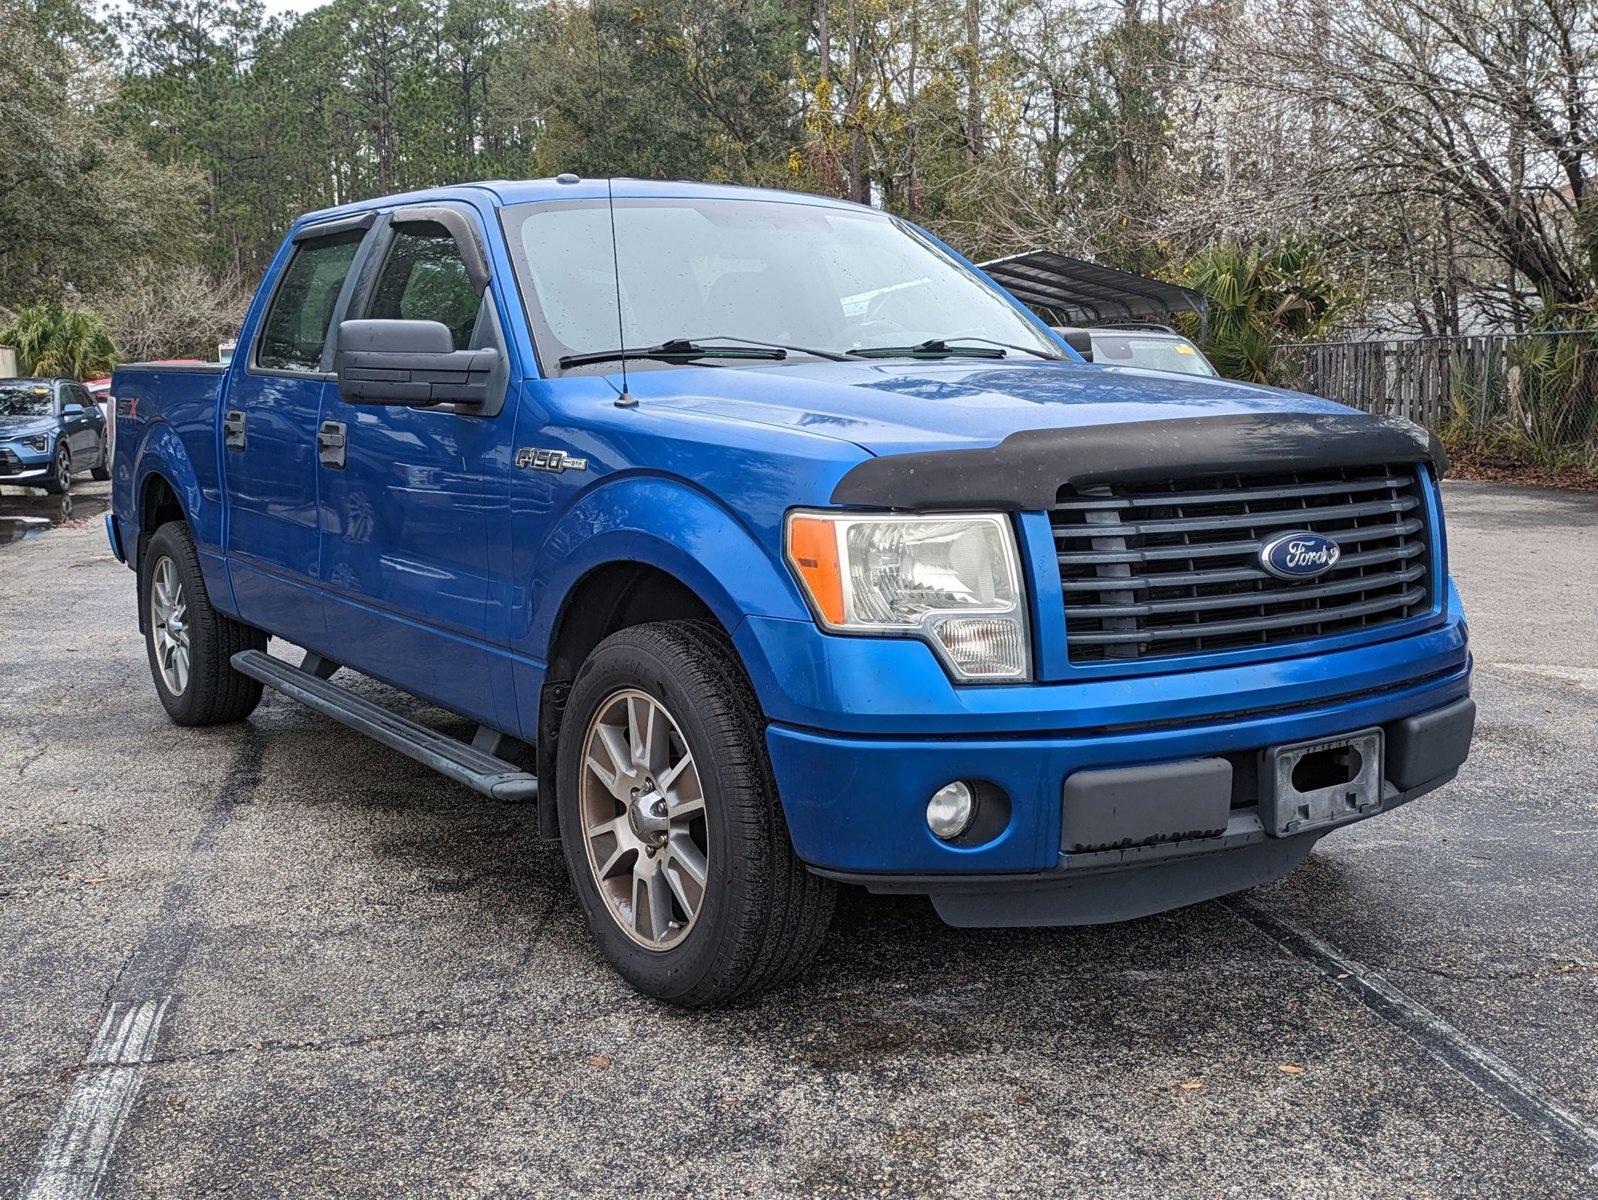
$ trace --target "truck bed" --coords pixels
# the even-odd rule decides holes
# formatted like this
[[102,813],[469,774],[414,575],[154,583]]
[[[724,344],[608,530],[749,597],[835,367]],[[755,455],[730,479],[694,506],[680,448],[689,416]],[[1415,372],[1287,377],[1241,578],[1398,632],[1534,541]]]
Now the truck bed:
[[183,459],[193,471],[188,476],[200,495],[179,498],[190,517],[196,542],[204,549],[214,550],[220,543],[221,494],[218,405],[227,370],[226,364],[139,363],[119,366],[113,375],[112,394],[116,399],[112,508],[126,545],[133,545],[141,526],[140,497],[133,493],[140,458],[159,442],[168,461]]

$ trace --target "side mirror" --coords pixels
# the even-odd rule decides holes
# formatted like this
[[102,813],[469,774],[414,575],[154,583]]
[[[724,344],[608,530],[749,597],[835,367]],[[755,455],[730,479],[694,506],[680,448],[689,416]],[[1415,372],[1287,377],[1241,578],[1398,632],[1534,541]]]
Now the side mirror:
[[1086,361],[1091,363],[1094,359],[1091,336],[1090,331],[1081,329],[1059,330],[1062,338],[1071,348],[1079,353]]
[[340,322],[335,365],[341,398],[352,403],[427,407],[443,403],[486,404],[500,358],[497,349],[455,350],[449,328],[437,321],[373,319]]
[[62,410],[62,415],[65,417],[84,415],[85,409],[80,403],[68,401],[63,403]]

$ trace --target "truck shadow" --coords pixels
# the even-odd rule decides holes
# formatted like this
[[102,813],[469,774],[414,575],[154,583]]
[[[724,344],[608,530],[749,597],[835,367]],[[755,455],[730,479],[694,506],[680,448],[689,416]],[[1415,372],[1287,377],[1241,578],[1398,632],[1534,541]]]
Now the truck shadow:
[[[328,818],[362,832],[363,842],[345,847],[391,894],[395,918],[449,927],[458,967],[503,962],[507,945],[534,937],[521,961],[517,1003],[541,1004],[580,992],[596,1020],[626,1020],[731,1053],[784,1038],[785,1054],[814,1071],[865,1070],[909,1056],[967,1057],[1007,1045],[1059,1056],[1090,1052],[1179,1058],[1199,1039],[1230,1037],[1279,999],[1285,956],[1221,904],[1215,902],[1115,925],[1036,929],[957,929],[945,926],[923,897],[877,896],[852,888],[842,892],[830,937],[814,967],[790,986],[742,1005],[708,1012],[683,1012],[644,999],[619,979],[594,945],[571,888],[559,845],[538,841],[531,806],[498,804],[296,706],[270,697],[254,720],[270,722],[270,758],[289,775],[277,787],[302,797],[312,794],[359,819]],[[308,767],[340,761],[345,785],[318,793]],[[471,732],[417,703],[406,713],[460,736]],[[1315,888],[1336,892],[1342,883],[1336,868],[1316,867]]]

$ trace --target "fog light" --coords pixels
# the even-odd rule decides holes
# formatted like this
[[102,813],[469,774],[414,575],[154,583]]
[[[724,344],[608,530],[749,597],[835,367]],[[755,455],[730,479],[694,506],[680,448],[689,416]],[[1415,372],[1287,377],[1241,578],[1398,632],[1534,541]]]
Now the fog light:
[[938,789],[928,801],[926,812],[927,823],[932,832],[942,840],[951,840],[957,838],[968,829],[974,816],[976,807],[974,789],[964,781],[954,781]]

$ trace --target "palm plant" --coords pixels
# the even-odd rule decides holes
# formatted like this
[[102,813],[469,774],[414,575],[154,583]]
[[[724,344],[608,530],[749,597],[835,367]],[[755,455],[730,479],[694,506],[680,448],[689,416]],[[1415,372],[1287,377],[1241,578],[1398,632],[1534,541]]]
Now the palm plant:
[[1324,333],[1351,305],[1352,295],[1333,278],[1323,253],[1303,240],[1290,236],[1269,249],[1219,245],[1206,248],[1187,263],[1184,282],[1208,296],[1209,304],[1197,339],[1223,376],[1240,380],[1267,383],[1280,381],[1282,370],[1273,350],[1277,343],[1312,339]]
[[1581,451],[1583,416],[1591,410],[1598,373],[1598,358],[1593,357],[1591,341],[1581,335],[1533,335],[1513,340],[1508,353],[1512,385],[1511,403],[1506,415],[1509,432],[1524,457],[1539,464],[1556,465]]
[[0,345],[9,345],[17,351],[19,370],[36,377],[59,377],[86,379],[108,374],[118,361],[118,349],[100,318],[90,310],[53,303],[39,303],[20,309],[0,331]]

